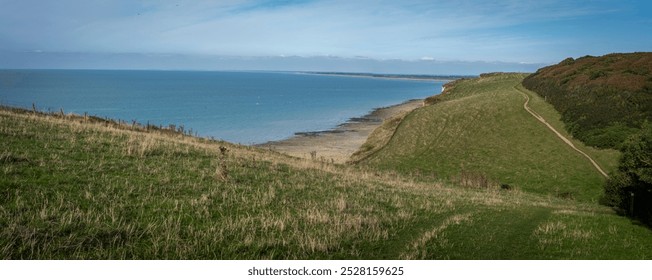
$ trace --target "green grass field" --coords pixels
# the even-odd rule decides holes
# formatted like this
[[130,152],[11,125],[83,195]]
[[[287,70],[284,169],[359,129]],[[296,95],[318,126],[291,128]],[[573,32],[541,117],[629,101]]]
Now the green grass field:
[[[468,175],[483,176],[497,184],[506,184],[524,191],[547,195],[553,195],[595,203],[601,194],[604,179],[585,158],[572,149],[523,109],[524,98],[521,92],[530,95],[530,107],[545,118],[560,131],[568,137],[556,111],[537,95],[522,88],[519,82],[526,76],[521,74],[505,74],[501,75],[486,75],[480,78],[458,82],[452,90],[440,97],[441,101],[433,105],[422,107],[404,118],[387,144],[362,160],[362,164],[385,170],[394,170],[406,174],[417,172],[424,174],[433,174],[440,178],[451,178],[455,181]],[[575,145],[589,154],[607,171],[615,170],[619,153],[613,150],[600,150],[589,148],[574,140]],[[377,138],[373,134],[370,139]]]
[[[495,175],[510,174],[514,190],[466,187],[441,179],[439,166],[445,166],[453,175],[459,163],[444,164],[444,159],[429,159],[416,153],[414,163],[396,160],[397,170],[379,161],[401,136],[403,129],[415,126],[420,117],[434,127],[466,124],[467,128],[476,126],[471,120],[457,120],[453,114],[427,117],[427,107],[405,117],[389,144],[360,165],[336,165],[288,157],[274,152],[156,131],[148,132],[112,126],[79,118],[42,115],[0,108],[0,259],[652,259],[652,231],[592,202],[599,191],[585,187],[584,182],[602,183],[600,177],[580,157],[576,161],[549,165],[516,158],[521,154],[532,158],[535,149],[514,147],[515,153],[482,165],[470,159],[481,159],[483,149],[470,147],[464,162],[466,170],[481,170],[490,165]],[[500,108],[490,100],[504,100],[518,106],[523,100],[501,91],[504,85],[511,87],[520,76],[504,76],[471,82],[464,88],[485,87],[481,81],[492,81],[490,99],[484,99],[480,90],[458,100],[451,95],[451,108],[472,108],[468,115],[477,121],[485,111],[496,112],[505,119],[511,119],[510,114],[519,114],[517,109]],[[513,132],[518,139],[527,139],[531,133],[546,134],[533,127],[529,133],[522,133],[514,127],[519,120],[504,121],[513,127],[483,127],[484,137],[512,144],[514,140],[489,135],[491,130],[503,133]],[[443,133],[457,130],[459,138],[434,143],[462,151],[458,143],[473,144],[459,136],[479,133],[449,126]],[[575,184],[582,186],[575,200],[560,198],[545,188],[555,181],[557,191],[574,190]],[[580,177],[576,179],[570,172],[551,179],[551,171],[575,167]],[[532,145],[544,148],[557,142],[552,138]],[[430,170],[439,176],[413,175],[417,170]],[[497,166],[497,162],[514,162],[520,166]],[[415,143],[414,152],[431,153]],[[614,160],[607,154],[601,161]],[[568,162],[573,156],[559,156]],[[430,107],[440,108],[449,101]],[[565,151],[562,145],[554,151]],[[438,168],[425,168],[435,163]]]

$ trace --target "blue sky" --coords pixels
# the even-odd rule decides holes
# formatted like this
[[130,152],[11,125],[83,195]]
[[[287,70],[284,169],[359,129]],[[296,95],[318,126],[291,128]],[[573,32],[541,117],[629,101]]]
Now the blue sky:
[[[365,0],[329,1],[288,0],[284,1],[225,0],[219,1],[186,0],[170,1],[118,1],[62,0],[58,1],[0,0],[0,68],[164,68],[205,69],[240,68],[248,62],[251,68],[285,68],[282,57],[290,57],[323,63],[324,58],[336,58],[344,72],[356,61],[375,62],[391,67],[392,63],[410,63],[423,67],[396,72],[428,72],[427,64],[465,63],[469,65],[512,65],[517,70],[528,64],[532,68],[557,62],[565,58],[619,52],[652,51],[652,1],[573,1],[551,0],[523,1],[369,1]],[[152,56],[158,57],[159,64],[152,64]],[[220,65],[219,60],[230,60],[228,65]],[[276,64],[265,65],[271,56]]]

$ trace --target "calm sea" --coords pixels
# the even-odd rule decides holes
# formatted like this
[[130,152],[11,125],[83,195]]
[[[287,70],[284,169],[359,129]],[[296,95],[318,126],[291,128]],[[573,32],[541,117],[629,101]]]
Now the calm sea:
[[331,129],[351,118],[363,116],[375,108],[397,104],[410,99],[422,98],[440,93],[442,82],[317,75],[294,73],[260,72],[146,71],[80,70],[0,70],[0,104],[31,109],[34,103],[39,110],[56,111],[62,109],[67,113],[87,114],[111,118],[166,126],[170,124],[181,125],[203,137],[212,137],[242,144],[256,144],[291,137],[296,132],[319,131]]

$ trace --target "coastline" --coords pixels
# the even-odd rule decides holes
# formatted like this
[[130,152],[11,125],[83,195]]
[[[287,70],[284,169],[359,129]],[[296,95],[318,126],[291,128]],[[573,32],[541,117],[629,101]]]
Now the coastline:
[[429,75],[389,74],[358,73],[331,72],[292,72],[296,74],[311,75],[333,76],[342,77],[364,78],[375,79],[402,80],[440,82],[444,83],[453,81],[462,78],[471,77],[473,76],[445,76]]
[[399,104],[375,109],[365,116],[353,118],[331,130],[323,131],[303,132],[295,133],[295,136],[279,141],[272,141],[256,145],[257,147],[266,148],[300,158],[315,159],[336,163],[345,163],[353,153],[357,151],[366,141],[371,132],[379,126],[386,120],[398,114],[416,109],[423,106],[423,99],[413,99]]

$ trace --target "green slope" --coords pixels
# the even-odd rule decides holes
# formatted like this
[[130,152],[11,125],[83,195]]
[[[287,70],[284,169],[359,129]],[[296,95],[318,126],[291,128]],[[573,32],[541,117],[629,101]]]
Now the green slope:
[[[493,74],[474,79],[462,80],[455,83],[434,104],[417,109],[403,119],[385,146],[361,160],[363,164],[386,170],[396,170],[403,173],[435,174],[438,178],[457,178],[470,176],[485,176],[497,183],[510,185],[524,191],[568,197],[583,201],[597,201],[602,192],[603,178],[594,168],[587,159],[572,149],[523,108],[525,93],[531,98],[530,107],[545,118],[566,136],[557,113],[537,95],[522,88],[520,84],[525,74]],[[611,150],[589,149],[576,140],[574,145],[591,155],[604,169],[612,171],[617,163],[618,152]]]
[[516,191],[473,190],[435,181],[417,180],[398,174],[291,158],[272,152],[156,131],[147,133],[89,121],[81,118],[46,116],[0,109],[0,259],[408,259],[647,259],[652,258],[652,232],[612,213],[607,207]]

